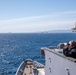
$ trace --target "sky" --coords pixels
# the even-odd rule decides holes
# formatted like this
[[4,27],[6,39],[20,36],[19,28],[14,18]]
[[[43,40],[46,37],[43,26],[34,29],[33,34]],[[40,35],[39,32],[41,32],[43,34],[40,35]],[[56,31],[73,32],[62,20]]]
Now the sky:
[[8,32],[17,33],[22,33],[37,32],[49,31],[54,30],[68,30],[75,26],[76,18],[76,0],[0,0],[0,33],[10,33]]

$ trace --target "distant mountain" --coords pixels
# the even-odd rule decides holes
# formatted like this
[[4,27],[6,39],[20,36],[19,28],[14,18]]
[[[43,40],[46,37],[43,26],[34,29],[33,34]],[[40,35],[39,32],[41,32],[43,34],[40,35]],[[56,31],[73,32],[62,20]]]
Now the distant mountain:
[[51,30],[49,31],[45,31],[41,33],[75,33],[70,30]]

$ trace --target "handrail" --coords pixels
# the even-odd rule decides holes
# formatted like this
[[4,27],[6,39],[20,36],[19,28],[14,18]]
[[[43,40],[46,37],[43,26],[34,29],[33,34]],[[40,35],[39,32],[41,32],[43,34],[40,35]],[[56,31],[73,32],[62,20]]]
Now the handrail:
[[23,61],[20,65],[17,70],[16,75],[22,75],[25,67],[26,65],[25,61]]

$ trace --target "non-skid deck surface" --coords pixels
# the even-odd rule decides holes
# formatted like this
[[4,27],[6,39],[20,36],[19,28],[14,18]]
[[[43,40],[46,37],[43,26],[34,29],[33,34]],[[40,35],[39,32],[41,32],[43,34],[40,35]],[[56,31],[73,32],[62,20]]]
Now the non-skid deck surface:
[[23,75],[34,75],[33,70],[34,66],[33,68],[33,65],[27,65],[27,67],[25,67]]

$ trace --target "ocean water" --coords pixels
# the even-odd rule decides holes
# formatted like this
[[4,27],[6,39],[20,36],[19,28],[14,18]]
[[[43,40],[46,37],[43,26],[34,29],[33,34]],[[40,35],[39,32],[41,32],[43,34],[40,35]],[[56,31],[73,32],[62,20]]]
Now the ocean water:
[[45,33],[47,34],[39,33],[27,33],[29,34],[25,33],[23,33],[19,34],[21,33],[16,34],[12,33],[11,34],[9,33],[7,34],[0,34],[0,69],[4,69],[5,75],[15,75],[17,69],[22,61],[28,58],[34,59],[35,60],[43,64],[45,63],[45,57],[41,56],[40,53],[40,48],[43,47],[56,46],[60,43],[69,42],[71,40],[76,40],[76,33]]

